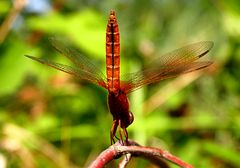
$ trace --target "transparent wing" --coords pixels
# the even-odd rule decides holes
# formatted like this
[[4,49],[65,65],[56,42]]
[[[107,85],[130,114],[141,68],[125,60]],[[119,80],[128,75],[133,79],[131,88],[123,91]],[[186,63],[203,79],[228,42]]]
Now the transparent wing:
[[157,60],[146,69],[138,72],[123,75],[122,77],[123,81],[122,82],[121,87],[124,88],[126,93],[129,93],[145,85],[153,83],[169,78],[178,76],[178,75],[190,72],[204,68],[212,64],[212,62],[210,61],[199,62],[195,61],[209,52],[213,45],[213,42],[205,41],[206,42],[201,42],[192,44],[179,49],[173,51],[164,55]]
[[159,57],[159,59],[155,60],[154,63],[159,66],[176,65],[192,62],[200,58],[210,51],[210,50],[213,46],[213,42],[209,41],[201,41],[203,42],[199,42],[188,45],[178,49],[172,51]]
[[48,60],[45,60],[40,58],[32,57],[34,56],[24,55],[27,57],[34,60],[46,65],[47,65],[56,69],[67,73],[75,76],[80,79],[85,80],[90,82],[101,86],[105,88],[106,88],[105,81],[103,79],[99,78],[95,75],[87,71],[83,71],[83,70],[77,68],[73,68],[73,67],[61,64],[52,62]]
[[72,62],[75,64],[76,68],[80,69],[83,71],[85,71],[94,75],[98,78],[101,79],[105,79],[105,75],[101,72],[101,69],[97,66],[88,58],[82,55],[75,49],[69,46],[68,46],[59,40],[58,40],[55,38],[50,38],[49,40],[54,48],[60,53],[66,57]]
[[101,86],[105,88],[106,88],[106,79],[104,75],[102,74],[101,70],[86,57],[79,54],[78,51],[70,47],[65,47],[65,45],[61,42],[53,38],[50,39],[52,45],[53,45],[56,50],[65,56],[72,62],[73,62],[75,66],[73,67],[66,65],[61,64],[38,58],[32,56],[26,55],[25,56],[29,58],[52,67],[75,76],[79,78],[79,79],[86,80],[90,82]]

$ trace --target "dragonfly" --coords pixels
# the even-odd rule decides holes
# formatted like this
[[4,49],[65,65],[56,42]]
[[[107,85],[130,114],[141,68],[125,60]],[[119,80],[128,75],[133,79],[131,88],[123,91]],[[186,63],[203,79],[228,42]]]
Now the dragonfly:
[[[156,60],[148,68],[132,73],[125,74],[120,76],[120,34],[115,11],[111,9],[107,25],[106,34],[106,75],[102,74],[100,67],[87,57],[78,52],[75,48],[68,47],[63,43],[55,38],[51,38],[50,42],[54,48],[72,62],[74,66],[65,65],[40,58],[35,57],[28,55],[24,55],[31,59],[56,69],[67,73],[73,75],[77,78],[84,80],[97,85],[107,90],[108,92],[108,105],[110,113],[112,114],[113,120],[112,126],[110,132],[110,139],[112,145],[117,139],[124,144],[128,144],[128,136],[127,127],[133,123],[134,119],[134,114],[130,111],[128,94],[146,85],[187,73],[205,68],[209,66],[214,62],[210,61],[201,61],[197,60],[209,52],[213,46],[213,42],[209,41],[203,41],[191,44],[175,50],[163,55]],[[119,137],[116,135],[118,130]]]

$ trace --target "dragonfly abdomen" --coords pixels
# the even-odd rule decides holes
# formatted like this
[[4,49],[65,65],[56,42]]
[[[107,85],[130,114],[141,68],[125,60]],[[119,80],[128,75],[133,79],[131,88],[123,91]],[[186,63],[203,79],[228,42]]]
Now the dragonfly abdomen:
[[115,12],[111,10],[107,26],[106,35],[106,63],[107,83],[109,92],[116,92],[120,87],[120,43],[119,32],[118,25],[116,19]]

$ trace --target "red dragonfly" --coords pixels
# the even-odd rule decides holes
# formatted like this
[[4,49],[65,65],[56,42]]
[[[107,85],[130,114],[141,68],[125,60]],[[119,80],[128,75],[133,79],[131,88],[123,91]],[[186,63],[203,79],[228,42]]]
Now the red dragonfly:
[[115,11],[111,10],[110,13],[106,33],[106,77],[101,71],[99,67],[86,57],[82,55],[75,49],[67,47],[62,43],[54,38],[50,39],[52,46],[60,53],[69,59],[75,66],[73,67],[26,55],[29,58],[75,76],[80,79],[85,80],[100,86],[108,90],[108,103],[109,109],[113,117],[113,123],[110,132],[110,137],[111,143],[114,143],[117,138],[116,133],[117,129],[118,129],[121,142],[123,143],[124,141],[122,134],[124,134],[126,145],[128,142],[128,133],[126,129],[134,120],[133,114],[129,110],[129,102],[127,95],[131,92],[145,85],[157,82],[172,77],[204,68],[212,64],[212,61],[198,61],[196,60],[208,53],[213,46],[213,42],[205,41],[192,44],[175,50],[164,55],[148,68],[137,72],[124,75],[124,80],[120,80],[120,41],[118,25],[116,18]]

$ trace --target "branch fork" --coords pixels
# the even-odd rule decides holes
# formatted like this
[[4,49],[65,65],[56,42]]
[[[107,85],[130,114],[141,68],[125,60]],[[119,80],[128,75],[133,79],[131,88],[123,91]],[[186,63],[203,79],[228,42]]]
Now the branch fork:
[[184,168],[194,168],[191,165],[183,161],[177,157],[168,152],[168,151],[156,148],[150,147],[141,146],[134,141],[130,140],[129,139],[128,146],[123,146],[122,143],[118,142],[112,145],[104,151],[92,162],[88,168],[102,168],[108,164],[109,162],[122,156],[125,155],[125,156],[118,166],[120,168],[125,168],[130,161],[132,157],[141,157],[147,160],[148,160],[154,164],[159,166],[162,168],[169,168],[168,164],[163,160],[165,160],[169,161],[178,166]]

